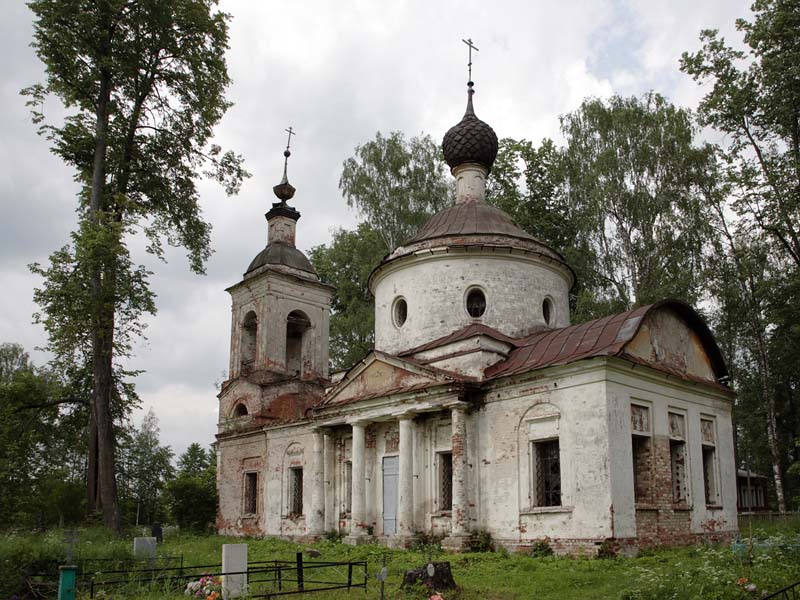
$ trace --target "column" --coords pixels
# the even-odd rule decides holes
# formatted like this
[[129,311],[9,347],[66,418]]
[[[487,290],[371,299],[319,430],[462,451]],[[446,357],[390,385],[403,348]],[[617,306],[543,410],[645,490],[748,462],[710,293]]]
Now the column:
[[323,445],[323,434],[321,428],[313,429],[313,438],[311,464],[311,486],[310,509],[307,524],[307,534],[313,536],[320,536],[324,533],[323,529],[324,525],[324,500]]
[[465,407],[460,404],[451,408],[452,431],[452,499],[451,534],[453,538],[468,536],[468,510],[467,477],[466,434],[466,420]]
[[335,438],[331,432],[326,432],[323,437],[324,487],[324,530],[329,531],[337,529],[337,516],[335,504],[335,475],[336,471],[335,452]]
[[366,423],[362,422],[352,423],[352,497],[350,537],[359,537],[365,535],[366,519],[365,482],[365,433]]
[[413,436],[414,432],[413,421],[413,415],[404,415],[399,418],[399,497],[398,532],[400,536],[408,537],[412,536],[414,530],[413,521]]

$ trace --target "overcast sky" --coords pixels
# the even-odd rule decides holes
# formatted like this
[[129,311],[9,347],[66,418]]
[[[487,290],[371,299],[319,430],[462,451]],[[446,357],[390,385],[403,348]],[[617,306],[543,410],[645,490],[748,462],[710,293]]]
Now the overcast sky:
[[[216,387],[228,366],[230,299],[224,288],[238,281],[251,260],[266,244],[265,212],[274,199],[270,188],[280,180],[286,126],[296,128],[288,177],[297,190],[293,203],[302,214],[296,236],[301,250],[328,242],[333,228],[354,226],[358,216],[349,211],[337,187],[341,166],[357,145],[373,138],[376,132],[399,130],[410,136],[425,132],[437,139],[464,114],[467,52],[460,39],[471,37],[480,51],[474,56],[475,105],[478,116],[492,125],[498,135],[539,141],[543,136],[558,138],[558,116],[576,109],[586,96],[639,95],[655,89],[677,104],[695,108],[704,91],[677,69],[681,51],[697,49],[700,29],[717,27],[729,39],[740,40],[733,26],[736,17],[749,15],[749,0],[602,1],[598,0],[524,0],[512,2],[460,1],[305,1],[227,0],[220,6],[231,15],[228,63],[233,83],[227,95],[234,104],[217,129],[216,143],[243,154],[251,176],[237,197],[228,198],[214,183],[201,182],[203,214],[213,225],[212,243],[215,251],[204,277],[190,273],[183,250],[169,251],[166,265],[137,250],[135,259],[153,270],[152,287],[157,294],[158,314],[149,320],[148,340],[138,345],[132,367],[146,371],[136,382],[143,406],[134,416],[138,425],[142,412],[152,407],[160,421],[162,441],[180,454],[191,442],[213,443],[217,419]],[[31,124],[19,90],[43,79],[43,68],[30,47],[32,16],[21,0],[6,0],[2,6],[3,33],[0,43],[2,74],[0,166],[0,341],[21,342],[40,365],[49,357],[33,349],[47,343],[42,327],[31,324],[33,290],[41,281],[27,270],[28,263],[45,262],[51,252],[66,243],[75,224],[76,189],[71,170],[60,163]],[[47,114],[59,115],[59,104],[53,99],[44,107]]]

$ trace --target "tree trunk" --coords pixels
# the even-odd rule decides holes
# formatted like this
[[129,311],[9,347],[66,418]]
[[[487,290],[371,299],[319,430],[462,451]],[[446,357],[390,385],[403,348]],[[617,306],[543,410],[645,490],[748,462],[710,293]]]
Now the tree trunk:
[[781,457],[779,441],[777,433],[777,425],[775,401],[770,384],[770,372],[766,346],[766,342],[761,335],[757,335],[760,368],[761,372],[760,383],[762,397],[766,410],[767,436],[772,464],[773,476],[779,513],[786,513],[786,504],[781,472],[780,457]]
[[[97,483],[99,507],[102,511],[104,524],[115,531],[121,531],[121,524],[115,475],[115,440],[111,407],[113,383],[114,296],[114,264],[116,260],[115,254],[96,249],[91,263],[93,271],[91,275],[92,295],[92,348],[93,388],[92,407],[97,434]],[[96,136],[90,197],[90,213],[94,227],[105,226],[101,215],[104,208],[105,178],[105,166],[111,85],[110,74],[101,71],[99,92],[96,115]]]
[[97,429],[94,414],[93,401],[89,413],[89,419],[87,427],[88,439],[88,452],[86,482],[87,484],[87,515],[91,516],[97,511],[99,494],[97,471]]

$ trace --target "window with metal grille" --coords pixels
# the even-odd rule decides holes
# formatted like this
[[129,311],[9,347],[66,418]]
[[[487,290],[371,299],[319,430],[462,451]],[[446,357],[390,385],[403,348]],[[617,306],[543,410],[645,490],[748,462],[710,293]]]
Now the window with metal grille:
[[452,453],[439,453],[439,489],[440,493],[439,498],[439,510],[444,511],[448,511],[452,510]]
[[650,437],[639,435],[632,435],[632,449],[635,501],[646,503],[652,500],[652,465],[651,441]]
[[532,442],[535,461],[535,475],[534,482],[535,486],[534,495],[536,506],[561,506],[560,458],[559,441],[554,440],[539,442]]
[[303,468],[290,468],[290,491],[289,514],[292,516],[298,516],[303,514]]
[[687,491],[686,450],[686,446],[685,442],[677,440],[670,440],[670,448],[671,468],[673,495],[673,502],[678,503],[687,501],[688,496]]
[[719,503],[719,498],[717,490],[715,467],[716,456],[714,447],[704,445],[702,449],[703,466],[704,488],[706,503],[708,505],[715,505]]
[[250,472],[243,474],[245,475],[244,488],[244,510],[245,514],[254,514],[257,512],[258,500],[258,474],[255,472]]

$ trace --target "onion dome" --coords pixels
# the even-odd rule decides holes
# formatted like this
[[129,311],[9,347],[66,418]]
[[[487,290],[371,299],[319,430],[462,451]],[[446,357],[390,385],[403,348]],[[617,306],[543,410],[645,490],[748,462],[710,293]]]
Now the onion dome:
[[277,185],[273,186],[273,191],[276,197],[284,204],[294,196],[296,189],[288,182],[287,171],[287,166],[288,158],[292,155],[287,145],[287,148],[284,152],[285,161],[283,177],[281,182]]
[[483,165],[490,171],[498,151],[498,138],[494,131],[489,125],[477,118],[474,111],[472,97],[474,93],[473,84],[471,80],[468,84],[468,99],[466,111],[462,120],[445,134],[442,145],[445,160],[451,169],[465,163],[477,163]]

